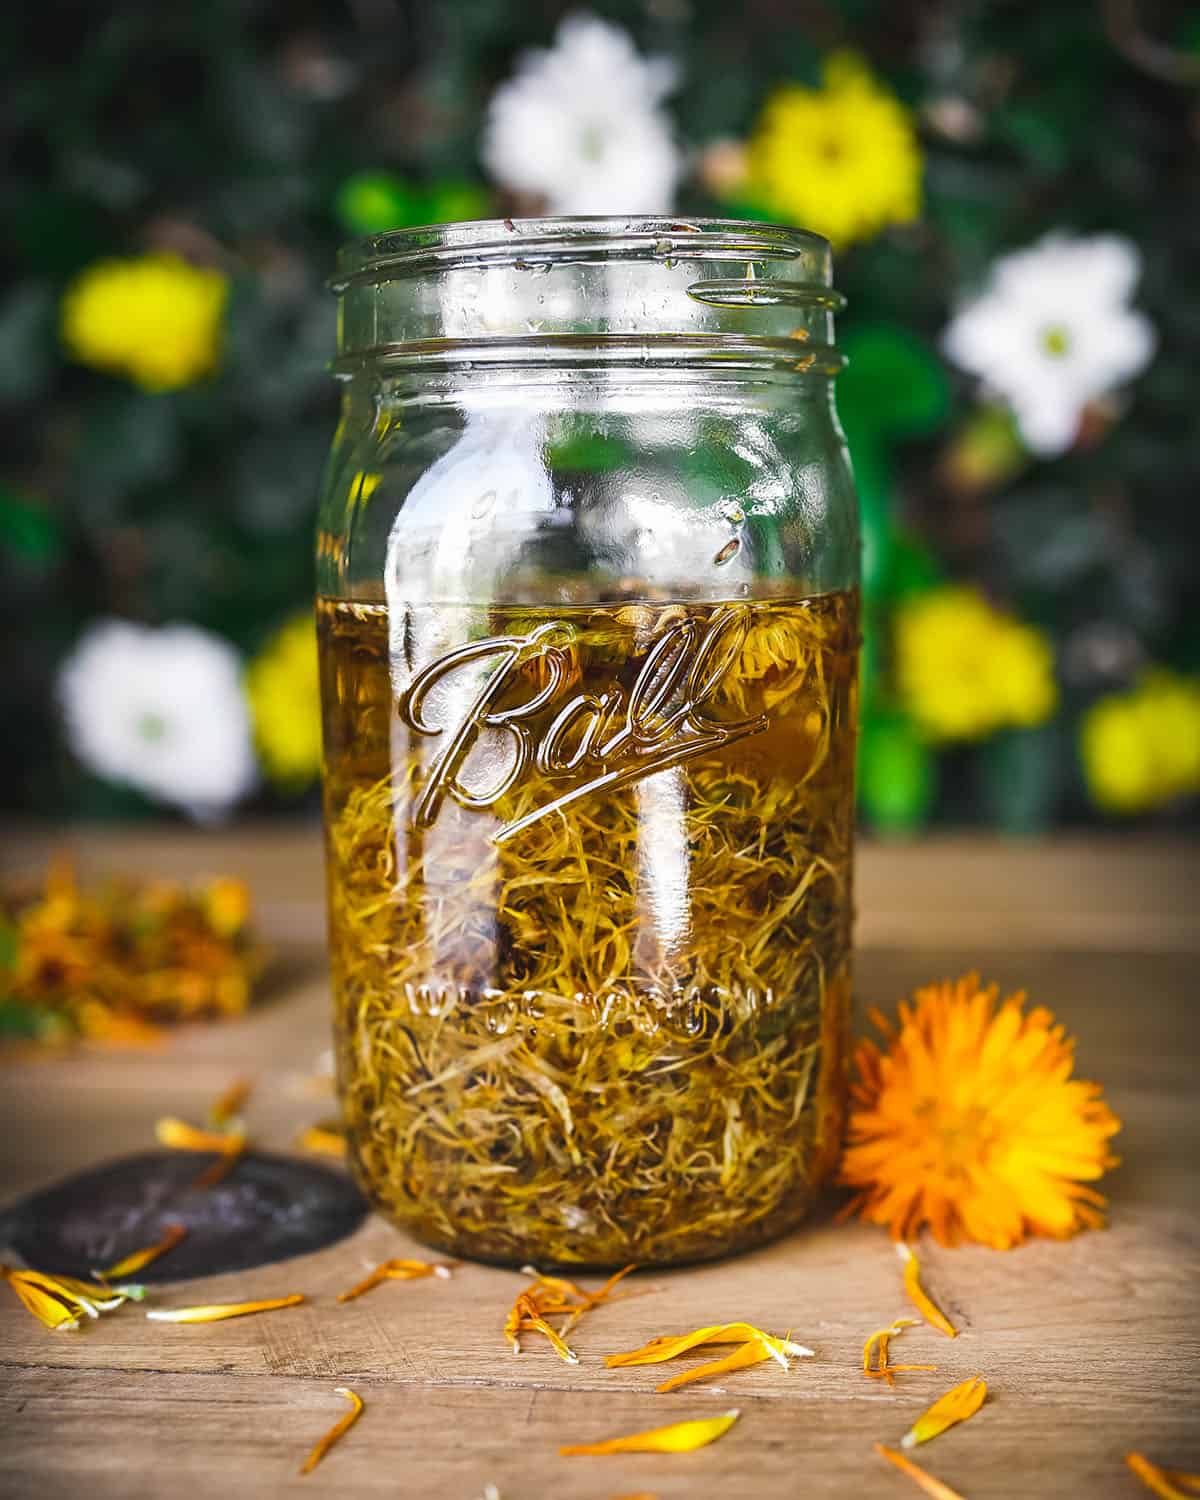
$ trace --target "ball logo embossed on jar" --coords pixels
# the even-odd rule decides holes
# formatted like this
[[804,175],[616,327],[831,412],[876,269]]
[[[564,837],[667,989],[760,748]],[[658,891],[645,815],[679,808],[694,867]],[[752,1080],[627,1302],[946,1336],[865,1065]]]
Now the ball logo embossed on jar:
[[[731,604],[704,623],[688,618],[670,627],[648,651],[630,690],[616,682],[600,691],[577,693],[558,703],[570,675],[567,650],[575,635],[570,624],[546,623],[524,635],[483,639],[444,655],[419,672],[399,701],[400,718],[419,735],[445,739],[410,812],[413,827],[431,827],[446,796],[466,808],[487,809],[520,783],[532,765],[548,783],[567,777],[575,783],[492,835],[499,844],[523,828],[596,790],[620,786],[764,730],[768,723],[765,713],[729,722],[707,716],[705,710],[738,658],[750,628],[751,609]],[[440,684],[480,662],[493,667],[462,716],[439,724],[428,717],[428,699]],[[491,784],[473,784],[467,779],[471,752],[487,729],[510,737],[512,755]],[[529,697],[511,701],[513,687],[523,675],[531,690]],[[538,738],[537,720],[547,709],[555,713]],[[580,784],[575,775],[583,768],[592,773]],[[543,670],[533,675],[524,671],[533,662]]]

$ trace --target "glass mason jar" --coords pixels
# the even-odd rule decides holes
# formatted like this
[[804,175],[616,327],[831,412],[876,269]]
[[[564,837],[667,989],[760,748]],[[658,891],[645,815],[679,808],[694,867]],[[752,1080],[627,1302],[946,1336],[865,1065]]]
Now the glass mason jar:
[[344,251],[337,282],[344,407],[328,469],[317,539],[328,877],[339,1087],[355,1173],[375,1207],[428,1243],[479,1259],[601,1267],[696,1260],[759,1243],[798,1222],[840,1151],[849,988],[859,546],[853,483],[832,400],[834,294],[828,244],[806,232],[734,220],[619,218],[480,222],[385,234]]

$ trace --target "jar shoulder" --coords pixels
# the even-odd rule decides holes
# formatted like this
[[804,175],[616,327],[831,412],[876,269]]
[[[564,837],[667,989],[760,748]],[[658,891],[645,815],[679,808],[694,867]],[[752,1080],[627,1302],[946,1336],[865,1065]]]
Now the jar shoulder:
[[319,523],[318,584],[323,593],[344,597],[372,596],[400,570],[417,599],[495,600],[550,586],[602,597],[620,584],[620,591],[719,599],[775,592],[818,593],[855,586],[858,576],[858,516],[850,465],[825,382],[808,391],[766,382],[752,390],[726,385],[586,391],[488,390],[458,393],[456,399],[364,400],[361,392],[349,392],[328,468]]

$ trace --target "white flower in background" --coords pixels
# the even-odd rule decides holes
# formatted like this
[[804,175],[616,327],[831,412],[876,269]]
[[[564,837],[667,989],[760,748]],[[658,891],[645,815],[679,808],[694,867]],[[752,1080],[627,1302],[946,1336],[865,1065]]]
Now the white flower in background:
[[543,197],[550,214],[605,214],[669,212],[681,167],[669,120],[659,105],[674,83],[675,70],[668,60],[641,58],[627,32],[593,15],[569,16],[560,26],[552,49],[526,53],[514,77],[496,89],[489,107],[482,148],[484,162],[497,181],[509,189]]
[[155,628],[108,619],[90,626],[60,670],[58,690],[70,747],[81,762],[104,779],[127,783],[154,799],[180,806],[198,820],[219,816],[251,788],[256,776],[248,711],[242,688],[240,659],[231,646],[218,637],[189,624]]
[[1140,271],[1140,254],[1133,243],[1114,234],[1075,239],[1053,234],[1027,250],[1001,257],[994,263],[987,288],[954,317],[943,336],[943,350],[955,364],[981,377],[988,389],[1010,403],[1024,442],[1036,453],[1050,457],[1072,446],[1084,407],[1138,374],[1152,358],[1156,340],[1151,321],[1128,305]]

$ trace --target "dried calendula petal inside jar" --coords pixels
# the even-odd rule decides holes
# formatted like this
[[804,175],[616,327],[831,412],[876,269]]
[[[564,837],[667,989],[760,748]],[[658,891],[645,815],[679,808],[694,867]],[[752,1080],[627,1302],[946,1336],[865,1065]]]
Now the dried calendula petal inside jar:
[[375,1204],[426,1241],[482,1258],[604,1266],[700,1258],[766,1239],[799,1219],[838,1152],[849,975],[850,875],[857,616],[854,593],[738,604],[660,603],[466,609],[323,603],[320,612],[326,717],[326,795],[339,1072],[352,1165]]

